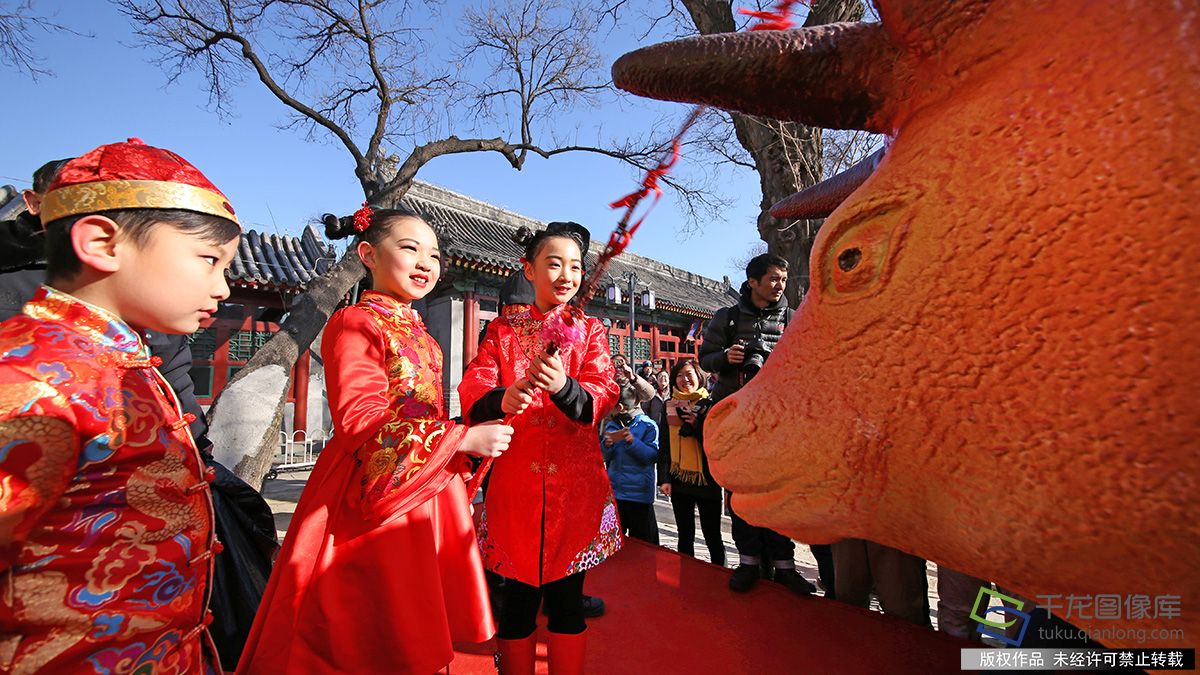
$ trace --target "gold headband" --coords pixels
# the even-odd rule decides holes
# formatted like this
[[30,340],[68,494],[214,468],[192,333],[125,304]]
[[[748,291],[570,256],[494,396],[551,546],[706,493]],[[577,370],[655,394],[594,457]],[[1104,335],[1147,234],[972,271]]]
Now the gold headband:
[[118,209],[179,209],[193,211],[224,218],[241,226],[232,208],[223,196],[210,190],[182,183],[148,180],[114,180],[72,185],[56,189],[46,194],[41,203],[40,218],[43,225],[64,217]]

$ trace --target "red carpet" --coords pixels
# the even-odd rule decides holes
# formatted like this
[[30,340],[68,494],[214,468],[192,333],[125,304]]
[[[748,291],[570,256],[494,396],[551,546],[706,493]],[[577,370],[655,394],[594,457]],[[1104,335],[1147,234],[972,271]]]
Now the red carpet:
[[[771,582],[761,582],[747,595],[734,594],[726,588],[731,571],[635,540],[627,540],[622,552],[588,573],[585,592],[604,598],[608,610],[602,618],[590,619],[586,672],[592,675],[669,675],[677,673],[711,673],[760,675],[768,673],[858,673],[959,673],[959,648],[968,644],[891,617],[820,598],[800,598]],[[464,646],[450,667],[453,675],[493,675],[493,645]],[[546,673],[544,636],[538,644],[538,674]]]

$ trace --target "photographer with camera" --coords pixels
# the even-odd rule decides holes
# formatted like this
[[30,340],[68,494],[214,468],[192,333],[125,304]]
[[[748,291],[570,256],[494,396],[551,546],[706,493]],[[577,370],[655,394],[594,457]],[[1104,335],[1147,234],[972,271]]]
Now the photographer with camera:
[[[716,402],[736,392],[760,371],[781,337],[793,314],[784,295],[788,274],[788,262],[779,256],[763,254],[751,259],[746,268],[747,279],[741,289],[741,298],[738,304],[717,311],[707,326],[699,353],[700,367],[719,376],[712,398]],[[733,538],[740,557],[728,586],[736,592],[748,592],[761,577],[765,576],[802,595],[811,594],[816,588],[796,570],[794,561],[795,545],[788,537],[766,528],[753,526],[731,511]]]

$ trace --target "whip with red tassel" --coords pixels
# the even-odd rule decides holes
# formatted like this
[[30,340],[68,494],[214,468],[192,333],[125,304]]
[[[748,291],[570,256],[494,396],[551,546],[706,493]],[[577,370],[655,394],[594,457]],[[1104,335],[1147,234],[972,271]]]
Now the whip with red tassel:
[[[583,310],[603,278],[611,261],[625,250],[652,208],[662,196],[662,190],[658,183],[674,166],[680,157],[683,138],[708,107],[703,105],[694,107],[670,142],[667,153],[657,166],[648,170],[640,188],[611,203],[610,208],[625,208],[624,212],[592,270],[574,299],[576,308],[567,308],[548,318],[540,335],[543,341],[547,343],[546,352],[552,356],[562,347],[583,340],[584,334],[582,324]],[[739,13],[758,19],[759,23],[748,30],[788,30],[794,25],[790,17],[793,6],[803,0],[778,0],[774,11],[760,11],[739,9]],[[473,499],[490,469],[494,458],[489,457],[484,460],[468,484],[468,499]],[[654,198],[647,210],[631,225],[632,216],[642,200],[652,194]],[[503,424],[511,425],[517,415],[505,415]]]

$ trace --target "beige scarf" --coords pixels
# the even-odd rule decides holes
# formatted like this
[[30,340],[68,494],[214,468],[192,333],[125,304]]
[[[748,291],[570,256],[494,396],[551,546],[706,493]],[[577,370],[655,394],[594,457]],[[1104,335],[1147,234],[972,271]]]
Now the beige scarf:
[[[707,484],[703,471],[702,446],[696,437],[684,437],[680,435],[681,419],[677,416],[668,415],[668,419],[671,457],[670,475],[674,478],[685,483],[702,486]],[[672,401],[692,402],[706,398],[710,395],[704,388],[691,392],[684,392],[677,389],[672,390]]]

